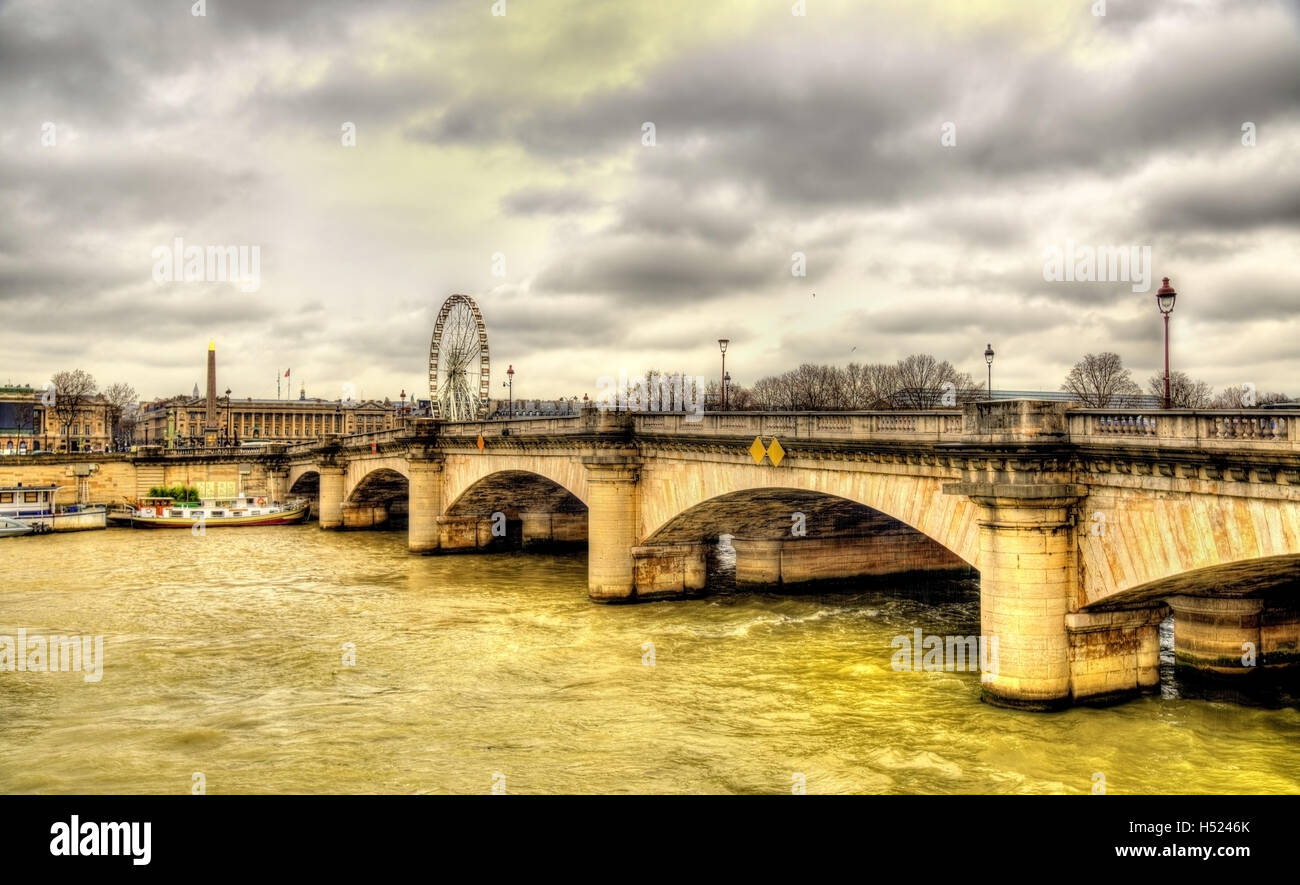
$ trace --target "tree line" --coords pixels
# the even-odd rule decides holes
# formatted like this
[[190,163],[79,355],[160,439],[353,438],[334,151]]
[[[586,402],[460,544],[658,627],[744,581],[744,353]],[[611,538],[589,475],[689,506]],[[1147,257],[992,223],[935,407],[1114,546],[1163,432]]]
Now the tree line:
[[110,439],[114,444],[132,437],[136,418],[137,396],[135,389],[128,383],[116,382],[100,390],[94,376],[80,369],[59,371],[52,376],[47,409],[54,414],[62,426],[66,444],[69,450],[74,421],[96,407],[103,409]]
[[[806,363],[780,374],[763,377],[748,386],[732,383],[727,389],[728,410],[767,411],[908,410],[947,408],[987,396],[983,382],[930,354],[914,354],[892,363],[852,363],[842,366]],[[1145,395],[1117,353],[1087,353],[1068,373],[1059,389],[1074,396],[1082,406],[1098,408],[1134,407],[1133,398]],[[1248,384],[1224,387],[1217,395],[1209,383],[1191,378],[1186,372],[1174,371],[1170,375],[1171,405],[1175,408],[1206,409],[1238,409],[1291,400],[1285,393],[1274,391],[1260,392]],[[1146,394],[1163,400],[1164,376],[1158,371],[1147,380]],[[721,402],[717,379],[708,382],[707,395],[712,408]]]
[[[1074,394],[1085,406],[1100,408],[1113,407],[1123,402],[1124,398],[1142,394],[1142,388],[1133,380],[1131,371],[1123,367],[1120,355],[1111,352],[1088,353],[1071,369],[1060,389]],[[1234,409],[1256,407],[1271,403],[1290,402],[1288,394],[1276,391],[1258,392],[1253,384],[1230,385],[1216,394],[1209,383],[1191,378],[1185,371],[1170,371],[1170,399],[1172,408],[1203,409]],[[1164,374],[1158,371],[1148,379],[1147,393],[1164,400]]]

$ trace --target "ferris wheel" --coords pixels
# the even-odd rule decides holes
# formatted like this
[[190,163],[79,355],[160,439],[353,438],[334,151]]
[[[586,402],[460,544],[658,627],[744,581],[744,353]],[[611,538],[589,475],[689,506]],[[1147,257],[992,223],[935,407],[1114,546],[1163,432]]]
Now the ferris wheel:
[[487,333],[480,311],[471,297],[461,294],[452,294],[443,304],[437,316],[430,349],[429,378],[433,415],[450,421],[483,420],[487,416],[490,366]]

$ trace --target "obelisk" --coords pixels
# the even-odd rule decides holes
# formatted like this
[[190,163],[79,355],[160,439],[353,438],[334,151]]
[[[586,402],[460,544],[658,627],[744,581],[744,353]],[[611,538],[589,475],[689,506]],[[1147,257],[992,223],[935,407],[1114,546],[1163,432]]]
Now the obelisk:
[[217,419],[216,382],[216,361],[214,340],[210,339],[207,363],[207,380],[206,407],[203,436],[206,446],[213,446],[217,444],[219,429]]

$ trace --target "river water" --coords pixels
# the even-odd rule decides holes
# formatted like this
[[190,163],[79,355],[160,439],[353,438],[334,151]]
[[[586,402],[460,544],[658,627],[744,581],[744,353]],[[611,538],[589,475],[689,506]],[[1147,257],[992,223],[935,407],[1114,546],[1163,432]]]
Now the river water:
[[[1109,793],[1300,793],[1300,706],[1290,694],[1264,705],[1190,698],[1168,672],[1162,694],[1111,707],[1042,714],[1016,712],[980,703],[978,673],[893,671],[891,640],[896,635],[979,633],[975,584],[918,595],[915,587],[875,585],[868,591],[817,598],[728,593],[688,601],[612,606],[587,601],[583,555],[409,556],[400,532],[324,533],[311,526],[207,532],[117,530],[0,540],[0,634],[104,636],[103,672],[97,683],[70,672],[0,672],[0,793],[187,793],[199,771],[209,793],[489,793],[495,785],[511,793],[789,793],[801,782],[812,793],[1089,793],[1099,772]],[[344,643],[355,643],[355,664],[344,664]]]

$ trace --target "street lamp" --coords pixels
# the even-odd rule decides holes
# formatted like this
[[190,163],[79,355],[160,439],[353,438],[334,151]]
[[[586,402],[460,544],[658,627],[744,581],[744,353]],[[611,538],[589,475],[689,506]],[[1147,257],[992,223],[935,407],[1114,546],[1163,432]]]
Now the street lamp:
[[1173,310],[1177,293],[1169,284],[1169,277],[1163,277],[1163,284],[1156,293],[1157,305],[1163,317],[1164,323],[1164,395],[1163,408],[1168,409],[1172,408],[1169,363],[1169,317]]
[[986,345],[986,349],[984,355],[988,369],[988,398],[992,401],[991,384],[991,366],[995,355],[990,343]]
[[513,419],[513,395],[512,388],[514,371],[512,365],[509,365],[507,371],[508,381],[502,384],[508,388],[508,414],[509,418]]
[[225,389],[226,409],[225,445],[229,447],[231,438],[231,388]]
[[722,397],[721,408],[724,412],[727,408],[726,387],[726,381],[725,356],[729,343],[729,339],[718,339],[718,343],[721,351],[722,369]]

